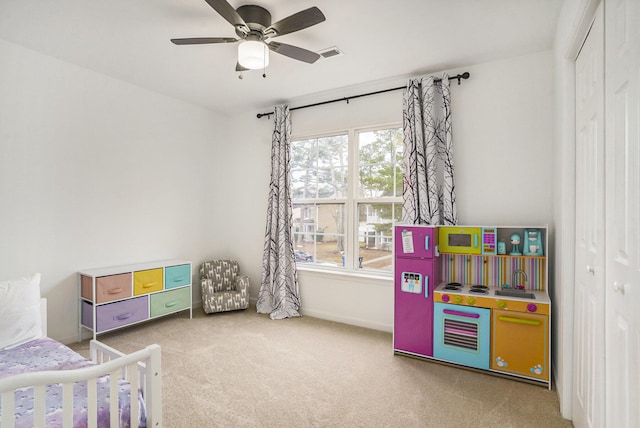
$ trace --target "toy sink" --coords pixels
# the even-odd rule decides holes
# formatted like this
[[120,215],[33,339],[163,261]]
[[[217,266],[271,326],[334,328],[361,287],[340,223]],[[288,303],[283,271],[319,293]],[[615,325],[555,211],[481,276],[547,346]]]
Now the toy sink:
[[526,292],[523,290],[512,290],[514,289],[507,290],[501,289],[503,290],[495,290],[495,294],[499,296],[504,296],[521,298],[526,299],[535,299],[535,294],[531,292]]

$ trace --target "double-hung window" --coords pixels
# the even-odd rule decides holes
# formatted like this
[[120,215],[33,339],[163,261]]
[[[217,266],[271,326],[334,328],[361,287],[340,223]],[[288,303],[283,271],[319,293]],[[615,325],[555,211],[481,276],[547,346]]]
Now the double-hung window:
[[402,130],[400,125],[366,129],[352,129],[331,134],[295,139],[291,142],[291,170],[294,248],[296,260],[299,266],[305,265],[321,268],[367,272],[392,272],[393,224],[401,218],[402,190]]

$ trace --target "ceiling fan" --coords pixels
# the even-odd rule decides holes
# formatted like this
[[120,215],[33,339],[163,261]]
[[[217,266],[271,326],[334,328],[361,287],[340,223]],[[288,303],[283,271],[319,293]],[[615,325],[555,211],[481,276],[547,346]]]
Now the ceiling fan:
[[314,63],[320,58],[319,54],[299,47],[269,40],[276,37],[302,30],[322,22],[326,19],[322,12],[315,6],[296,13],[272,24],[270,12],[261,6],[253,5],[244,5],[235,9],[225,0],[204,0],[234,27],[238,38],[228,37],[207,37],[170,39],[175,45],[186,45],[220,43],[233,43],[240,42],[238,49],[238,62],[236,66],[236,71],[241,71],[266,68],[269,61],[269,50],[290,58],[309,63]]

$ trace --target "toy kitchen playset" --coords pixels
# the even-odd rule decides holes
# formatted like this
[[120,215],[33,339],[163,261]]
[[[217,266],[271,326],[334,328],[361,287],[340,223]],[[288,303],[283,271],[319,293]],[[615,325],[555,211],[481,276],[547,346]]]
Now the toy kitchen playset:
[[551,388],[550,369],[550,324],[551,306],[548,294],[547,226],[527,227],[508,226],[500,227],[397,225],[395,230],[394,307],[394,353],[436,361],[524,381]]

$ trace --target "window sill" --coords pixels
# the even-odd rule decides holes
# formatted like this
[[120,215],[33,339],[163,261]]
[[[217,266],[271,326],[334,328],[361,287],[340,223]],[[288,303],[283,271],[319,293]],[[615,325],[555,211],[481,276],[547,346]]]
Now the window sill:
[[381,273],[361,272],[351,271],[343,269],[338,269],[320,268],[302,264],[304,265],[297,265],[297,271],[306,274],[317,276],[323,276],[342,279],[353,278],[378,281],[383,284],[393,286],[393,272],[387,272]]

